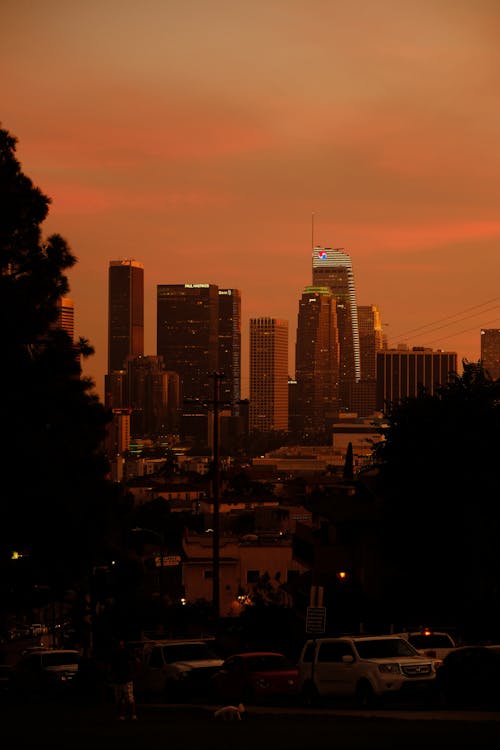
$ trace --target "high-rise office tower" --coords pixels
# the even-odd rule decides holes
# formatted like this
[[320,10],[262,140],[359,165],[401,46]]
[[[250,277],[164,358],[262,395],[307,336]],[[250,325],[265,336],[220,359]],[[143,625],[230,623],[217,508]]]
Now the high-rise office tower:
[[144,354],[144,268],[142,264],[134,260],[116,260],[109,263],[109,310],[108,333],[108,375],[113,372],[126,369],[126,363],[129,356],[135,357]]
[[214,380],[212,376],[218,367],[218,320],[219,298],[217,285],[207,283],[163,284],[157,286],[157,355],[162,356],[168,370],[178,373],[180,389],[180,408],[179,419],[180,433],[183,439],[192,443],[207,446],[209,438],[209,423],[208,414],[214,395]]
[[376,406],[378,410],[383,411],[387,405],[408,397],[413,398],[417,397],[420,387],[425,387],[431,396],[438,386],[443,386],[450,382],[453,373],[457,373],[457,353],[451,352],[435,351],[429,348],[419,347],[414,347],[410,349],[390,349],[377,352],[377,399]]
[[340,400],[342,408],[350,410],[353,386],[361,378],[361,370],[356,295],[351,257],[340,248],[331,248],[315,246],[312,252],[312,286],[329,287],[336,301],[340,351]]
[[218,316],[219,302],[218,287],[213,284],[205,283],[163,284],[157,286],[157,354],[162,356],[167,369],[179,372],[181,387],[181,399],[211,399],[213,395],[213,381],[210,376],[218,367]]
[[250,318],[250,410],[249,423],[250,429],[265,432],[275,430],[288,430],[288,321],[268,317]]
[[500,378],[500,329],[481,329],[481,363],[484,369],[488,372],[492,379],[496,380]]
[[379,310],[374,305],[358,306],[358,319],[360,354],[360,368],[361,376],[359,381],[353,385],[351,397],[351,407],[353,412],[357,413],[359,417],[368,417],[376,412],[376,360],[377,352],[385,348],[385,342],[383,336],[380,314]]
[[339,344],[335,298],[328,287],[306,287],[299,302],[299,306],[296,341],[296,374],[297,390],[295,411],[300,429],[313,431],[329,429],[337,417],[339,408]]
[[[168,417],[168,374],[164,365],[162,357],[149,355],[129,358],[127,364],[128,405],[131,410],[130,430],[132,437],[155,439],[169,432]],[[177,402],[175,408],[180,407]]]
[[218,293],[219,297],[218,316],[218,338],[219,342],[218,361],[218,370],[225,375],[220,384],[219,397],[224,406],[229,405],[231,415],[238,416],[241,396],[241,295],[239,289],[219,288]]
[[360,358],[360,369],[361,379],[366,380],[376,380],[376,353],[384,348],[382,328],[380,312],[376,306],[372,305],[365,305],[363,306],[358,306],[358,320],[359,336]]

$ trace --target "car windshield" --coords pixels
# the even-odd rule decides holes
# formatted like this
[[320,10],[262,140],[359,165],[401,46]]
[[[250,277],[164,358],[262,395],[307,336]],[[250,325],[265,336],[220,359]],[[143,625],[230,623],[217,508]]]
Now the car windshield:
[[44,667],[50,667],[68,665],[79,665],[80,657],[78,653],[74,654],[70,653],[61,653],[53,652],[55,653],[45,654],[42,657],[42,662]]
[[364,659],[393,657],[404,656],[415,656],[417,652],[407,641],[401,638],[391,638],[389,639],[378,639],[359,641],[355,642],[355,647],[360,657]]
[[201,660],[212,659],[216,659],[219,657],[211,647],[204,643],[195,643],[191,644],[181,644],[165,646],[163,648],[164,658],[166,663],[173,663],[179,661]]
[[286,670],[286,671],[294,669],[293,665],[285,656],[277,654],[272,654],[268,655],[256,655],[245,659],[246,667],[248,671],[281,671]]

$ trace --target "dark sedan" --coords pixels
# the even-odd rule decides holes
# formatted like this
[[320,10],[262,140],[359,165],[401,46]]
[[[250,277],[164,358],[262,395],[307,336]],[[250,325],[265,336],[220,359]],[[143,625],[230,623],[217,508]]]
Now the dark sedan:
[[224,663],[213,677],[214,690],[216,695],[219,699],[232,703],[264,703],[272,701],[281,701],[292,702],[298,698],[298,671],[295,665],[282,653],[259,651],[235,654],[227,658]]
[[500,645],[492,645],[486,646],[473,645],[454,648],[444,659],[437,671],[435,686],[440,705],[447,707],[459,706],[464,707],[500,707]]
[[12,693],[16,696],[47,698],[69,694],[72,681],[77,672],[81,657],[78,650],[66,649],[39,649],[22,656],[12,669],[11,676]]

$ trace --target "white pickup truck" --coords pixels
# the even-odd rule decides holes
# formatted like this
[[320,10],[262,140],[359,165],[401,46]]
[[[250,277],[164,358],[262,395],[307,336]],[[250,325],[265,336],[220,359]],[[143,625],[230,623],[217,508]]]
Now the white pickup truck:
[[138,695],[161,694],[164,700],[179,701],[198,695],[205,695],[212,690],[211,677],[223,663],[223,659],[215,650],[210,641],[199,639],[167,639],[146,641],[141,644],[128,644],[139,658],[139,662],[134,682],[135,691]]

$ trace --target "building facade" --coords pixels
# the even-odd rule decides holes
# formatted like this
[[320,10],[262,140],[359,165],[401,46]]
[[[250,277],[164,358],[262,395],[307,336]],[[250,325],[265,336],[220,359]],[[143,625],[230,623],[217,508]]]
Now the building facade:
[[[109,287],[108,302],[109,306],[108,321],[108,376],[115,372],[125,371],[128,357],[136,357],[144,354],[144,268],[142,264],[134,260],[116,260],[109,263]],[[118,407],[123,404],[114,404]]]
[[376,385],[377,353],[386,347],[383,335],[380,312],[375,305],[360,305],[358,309],[358,320],[360,355],[360,370],[361,376],[359,381],[353,385],[351,400],[351,409],[361,417],[366,417],[376,412]]
[[484,369],[488,372],[492,379],[496,380],[500,378],[500,329],[481,329],[481,363]]
[[312,253],[312,280],[313,286],[328,287],[336,300],[337,322],[339,333],[340,359],[340,401],[342,409],[351,410],[351,396],[353,383],[358,382],[361,376],[361,368],[356,293],[351,258],[342,248],[332,248],[315,246]]
[[377,352],[377,410],[384,411],[387,405],[407,397],[414,398],[418,396],[420,388],[424,387],[432,395],[437,387],[446,385],[450,380],[451,375],[457,372],[457,354],[453,352],[445,352],[422,347],[414,347],[410,349],[391,349]]
[[219,297],[218,318],[218,369],[224,376],[220,383],[219,396],[224,405],[229,408],[232,416],[238,416],[241,397],[241,292],[237,289],[219,288],[218,293]]
[[58,315],[56,325],[67,332],[71,339],[74,340],[74,304],[73,300],[67,297],[60,297],[57,303]]
[[177,372],[180,377],[181,401],[187,399],[212,399],[213,383],[210,376],[218,367],[218,335],[219,303],[218,286],[209,283],[187,284],[162,284],[157,286],[157,354],[162,357],[167,369]]
[[[131,411],[131,435],[135,438],[149,438],[154,439],[169,433],[168,416],[168,374],[164,365],[162,357],[149,355],[129,358],[127,364],[127,386],[128,396],[127,401]],[[174,406],[179,407],[178,403]]]
[[296,380],[297,384],[295,410],[300,431],[314,431],[328,429],[338,414],[339,401],[340,354],[335,297],[327,287],[306,287],[299,302],[296,342]]
[[250,318],[250,406],[249,429],[264,432],[275,430],[288,430],[288,321],[268,317]]
[[377,352],[381,351],[384,347],[381,318],[380,312],[376,306],[372,305],[363,305],[358,307],[358,323],[359,337],[360,359],[360,378],[366,380],[376,380],[377,356]]

